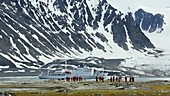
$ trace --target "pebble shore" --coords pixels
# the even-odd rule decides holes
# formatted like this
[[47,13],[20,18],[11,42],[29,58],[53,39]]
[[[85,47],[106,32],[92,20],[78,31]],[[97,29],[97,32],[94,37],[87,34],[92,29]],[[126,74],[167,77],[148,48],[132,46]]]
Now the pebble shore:
[[[0,83],[0,96],[60,96],[58,95],[63,96],[83,96],[81,95],[88,96],[122,96],[126,95],[131,96],[170,96],[170,82],[168,81],[161,81],[141,82],[110,82],[109,80],[107,81],[102,82],[102,81],[97,82],[93,81],[66,81],[48,80],[44,80],[46,81],[34,82],[10,82]],[[151,93],[152,91],[152,95]]]

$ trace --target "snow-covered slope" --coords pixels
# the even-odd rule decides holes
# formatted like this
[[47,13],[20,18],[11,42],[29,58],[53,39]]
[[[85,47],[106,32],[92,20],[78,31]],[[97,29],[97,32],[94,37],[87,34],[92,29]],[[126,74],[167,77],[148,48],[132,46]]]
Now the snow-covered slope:
[[[5,67],[30,68],[38,68],[47,63],[59,58],[63,59],[68,58],[77,58],[96,57],[118,59],[125,59],[125,62],[122,62],[121,66],[135,67],[144,70],[140,67],[144,64],[149,64],[146,66],[159,65],[155,60],[163,61],[169,63],[168,56],[163,54],[168,54],[168,44],[163,43],[168,39],[169,34],[168,31],[168,17],[169,6],[159,0],[155,2],[154,0],[147,1],[131,0],[123,1],[125,0],[97,0],[99,1],[91,0],[2,0],[0,3],[0,45],[0,60],[3,61],[0,65]],[[150,33],[145,31],[136,21],[135,12],[140,8],[149,13],[155,14],[159,13],[164,15],[164,20],[167,24],[166,25],[162,25],[163,22],[159,22],[158,26],[162,26],[159,28],[153,28],[157,31]],[[155,33],[163,27],[165,29],[160,33]],[[158,24],[151,20],[152,25]],[[157,17],[162,20],[161,16]],[[158,48],[166,52],[162,52]],[[151,2],[156,4],[150,4]],[[164,55],[164,56],[160,57],[160,55]]]
[[170,13],[169,15],[170,9],[170,1],[168,0],[163,0],[165,1],[159,0],[126,0],[126,2],[123,0],[112,0],[110,4],[113,6],[114,6],[120,10],[125,13],[127,12],[131,12],[135,13],[137,10],[141,8],[147,12],[149,12],[153,14],[157,14],[158,13],[163,15],[164,17],[165,25],[164,23],[163,31],[159,33],[160,29],[158,29],[155,31],[151,33],[147,31],[143,30],[143,31],[145,34],[157,48],[163,50],[161,51],[165,51],[160,55],[162,56],[150,57],[152,56],[147,57],[139,56],[132,57],[131,59],[127,59],[125,63],[124,61],[121,65],[121,66],[132,67],[141,70],[160,70],[166,73],[167,71],[167,74],[170,70],[170,44],[168,43],[170,40],[170,23]]

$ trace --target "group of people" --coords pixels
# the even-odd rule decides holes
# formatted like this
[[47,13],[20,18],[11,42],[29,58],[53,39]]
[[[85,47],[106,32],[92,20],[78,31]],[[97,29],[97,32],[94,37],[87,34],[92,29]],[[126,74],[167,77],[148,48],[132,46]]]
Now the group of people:
[[73,78],[69,77],[66,77],[66,81],[83,81],[83,77],[81,76],[78,77],[76,76],[72,77]]
[[104,82],[104,77],[100,77],[96,76],[96,82],[100,81]]
[[[110,82],[122,82],[123,81],[121,76],[111,76],[110,78]],[[128,76],[125,76],[124,79],[125,82],[135,82],[135,78],[132,76],[129,77],[129,81],[128,78]]]
[[[125,76],[123,81],[122,79],[122,76],[111,76],[109,80],[111,81],[109,82],[123,82],[121,81],[128,82],[135,82],[135,78],[132,76]],[[83,77],[81,76],[78,77],[74,76],[75,77],[70,78],[72,77],[66,77],[66,81],[83,81]],[[100,77],[96,76],[96,82],[100,81],[104,82],[104,77]]]

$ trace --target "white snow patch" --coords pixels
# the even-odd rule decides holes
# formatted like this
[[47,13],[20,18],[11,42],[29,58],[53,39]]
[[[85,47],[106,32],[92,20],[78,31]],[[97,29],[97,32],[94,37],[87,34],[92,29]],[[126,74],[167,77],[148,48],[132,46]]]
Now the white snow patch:
[[22,70],[18,70],[18,72],[25,72],[25,70],[23,68]]
[[0,69],[5,69],[9,68],[9,66],[0,66]]

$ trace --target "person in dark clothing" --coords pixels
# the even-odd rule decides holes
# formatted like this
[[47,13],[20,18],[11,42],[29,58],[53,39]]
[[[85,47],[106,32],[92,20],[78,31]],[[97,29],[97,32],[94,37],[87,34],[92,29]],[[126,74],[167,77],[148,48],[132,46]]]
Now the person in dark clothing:
[[98,76],[96,76],[96,82],[98,82]]
[[113,82],[115,82],[115,76],[113,76]]
[[123,81],[122,80],[122,77],[120,75],[119,77],[119,82]]
[[129,82],[132,82],[132,77],[130,75]]
[[125,76],[125,82],[127,82],[127,76]]
[[116,75],[116,82],[118,82],[118,77]]
[[132,80],[130,81],[135,82],[133,75],[131,78]]

